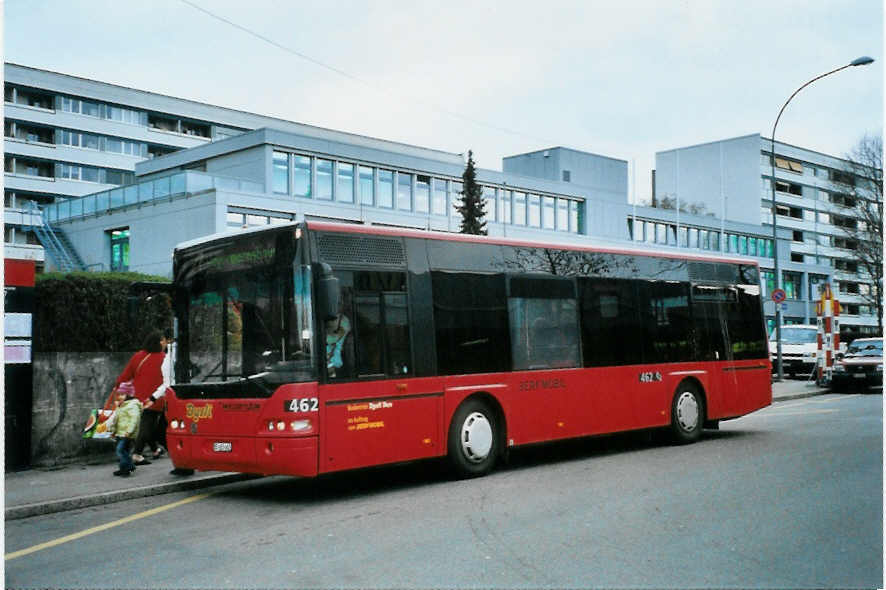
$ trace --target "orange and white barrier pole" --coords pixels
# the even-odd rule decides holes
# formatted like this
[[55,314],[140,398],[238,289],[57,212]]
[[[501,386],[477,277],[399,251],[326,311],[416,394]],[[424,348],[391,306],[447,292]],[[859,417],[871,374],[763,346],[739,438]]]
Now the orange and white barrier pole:
[[833,295],[830,284],[825,284],[822,290],[820,301],[816,304],[818,332],[818,351],[817,355],[818,377],[819,384],[830,383],[836,353],[839,349],[839,319],[840,303]]

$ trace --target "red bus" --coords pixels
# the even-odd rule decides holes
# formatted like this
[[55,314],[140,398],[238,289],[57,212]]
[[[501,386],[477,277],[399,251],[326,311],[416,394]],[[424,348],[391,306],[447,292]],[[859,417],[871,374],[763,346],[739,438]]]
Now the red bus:
[[167,443],[175,468],[303,476],[443,456],[460,476],[484,475],[513,446],[638,429],[667,428],[678,442],[695,442],[704,430],[771,404],[770,364],[760,294],[759,270],[754,261],[539,243],[349,224],[308,222],[199,240],[176,248],[174,259],[178,340],[175,391],[169,394]]

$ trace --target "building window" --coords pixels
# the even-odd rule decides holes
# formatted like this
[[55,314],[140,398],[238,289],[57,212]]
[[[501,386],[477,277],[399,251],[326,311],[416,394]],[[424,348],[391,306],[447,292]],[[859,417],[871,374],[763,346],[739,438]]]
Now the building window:
[[429,213],[430,203],[430,177],[425,175],[416,175],[415,192],[415,211],[421,213]]
[[[512,224],[512,191],[506,190],[502,190],[500,194],[500,207],[501,205],[499,220],[503,223],[508,224]],[[564,230],[568,227],[564,225]]]
[[771,293],[775,288],[775,275],[773,271],[767,270],[760,270],[761,281],[761,285],[763,292],[763,296],[768,298],[771,294]]
[[317,159],[317,198],[321,200],[333,200],[333,183],[332,179],[333,163],[331,160],[321,159]]
[[535,227],[541,227],[541,200],[539,195],[530,194],[528,198],[528,209],[529,225]]
[[105,118],[115,121],[133,124],[144,124],[143,121],[142,112],[126,108],[108,105],[106,105],[105,112]]
[[569,170],[563,170],[562,173],[562,180],[565,182],[571,182],[571,171]]
[[450,184],[450,203],[452,208],[451,215],[458,216],[457,207],[461,205],[463,186],[463,182],[451,181]]
[[5,101],[16,104],[30,106],[49,110],[53,110],[53,99],[51,95],[21,88],[5,85]]
[[115,230],[109,232],[111,251],[110,268],[111,272],[121,272],[129,270],[130,232],[128,227]]
[[274,151],[273,154],[273,192],[285,194],[289,194],[289,156],[287,153]]
[[336,200],[340,202],[349,203],[354,203],[354,164],[339,162],[337,165],[337,177]]
[[839,292],[849,294],[859,294],[859,283],[843,281],[839,281]]
[[783,181],[776,181],[776,191],[786,193],[798,196],[802,196],[802,186],[795,183],[791,183]]
[[834,247],[852,250],[857,250],[858,242],[854,240],[847,238],[834,236],[832,239]]
[[514,191],[513,195],[514,202],[513,205],[514,225],[526,225],[526,193]]
[[374,169],[370,167],[359,166],[358,175],[359,173],[360,200],[361,204],[369,206],[374,206],[375,200]]
[[570,211],[570,232],[575,233],[582,233],[584,226],[584,220],[587,213],[586,208],[586,203],[581,203],[577,201],[570,201],[569,209]]
[[803,209],[798,207],[791,207],[783,205],[777,205],[776,208],[777,215],[791,217],[797,219],[803,219]]
[[794,230],[792,238],[794,242],[804,242],[804,237],[803,232],[798,230]]
[[855,177],[850,173],[838,170],[830,170],[830,179],[832,182],[844,184],[850,186],[855,186]]
[[830,202],[844,207],[853,208],[856,206],[857,202],[855,198],[849,195],[841,193],[830,193],[829,198]]
[[312,165],[311,158],[307,156],[295,155],[294,193],[297,196],[309,198],[313,195],[311,189],[312,183]]
[[412,174],[402,172],[398,172],[397,189],[397,209],[405,211],[412,211]]
[[162,131],[179,133],[179,123],[176,119],[154,114],[149,114],[147,120],[148,127]]
[[804,261],[804,255],[801,253],[791,253],[791,262],[803,263]]
[[808,291],[810,300],[816,299],[821,295],[821,290],[828,281],[828,276],[824,275],[810,274],[808,280],[809,286]]
[[803,166],[798,162],[793,161],[782,158],[776,157],[775,160],[776,167],[793,172],[798,173],[803,173]]
[[433,181],[432,214],[444,216],[446,215],[446,181],[441,179],[435,178]]
[[833,214],[831,216],[831,223],[836,226],[851,229],[857,229],[858,225],[858,220],[854,218]]
[[802,295],[801,291],[802,283],[802,274],[790,272],[783,272],[783,288],[787,295],[787,299],[792,300],[800,300]]
[[568,208],[568,200],[558,198],[556,203],[557,211],[556,228],[560,231],[568,231],[569,229],[568,219],[569,215]]
[[546,196],[542,198],[542,228],[551,230],[555,229],[556,224],[555,215],[555,198]]
[[211,133],[210,126],[206,124],[187,121],[181,121],[181,133],[188,135],[206,138],[209,138]]
[[738,252],[738,235],[734,234],[728,234],[728,252],[734,253]]
[[380,169],[378,171],[378,206],[384,208],[393,208],[393,195],[394,191],[393,182],[393,171]]

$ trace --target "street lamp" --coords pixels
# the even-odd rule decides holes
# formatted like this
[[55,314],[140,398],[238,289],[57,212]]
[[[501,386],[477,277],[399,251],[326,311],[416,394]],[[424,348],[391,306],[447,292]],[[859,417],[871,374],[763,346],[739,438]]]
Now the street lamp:
[[[776,128],[784,110],[793,98],[802,90],[814,82],[820,79],[850,67],[868,65],[874,62],[873,58],[866,56],[862,56],[845,65],[811,79],[796,90],[781,107],[772,129],[770,154],[771,168],[771,189],[773,240],[772,250],[773,254],[775,280],[774,284],[777,289],[781,283],[777,249],[777,221],[776,198],[775,157],[774,145]],[[779,304],[775,303],[775,315],[777,350],[777,380],[781,381],[783,377],[782,346],[781,335],[781,313]]]

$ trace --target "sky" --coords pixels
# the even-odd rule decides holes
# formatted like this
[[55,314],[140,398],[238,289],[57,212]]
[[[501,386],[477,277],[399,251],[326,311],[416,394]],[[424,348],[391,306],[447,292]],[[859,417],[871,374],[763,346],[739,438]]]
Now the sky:
[[150,0],[4,0],[3,9],[5,61],[343,131],[455,153],[473,152],[478,167],[501,171],[501,158],[560,145],[629,162],[629,199],[648,200],[655,152],[756,133],[769,137],[778,111],[791,94],[807,81],[865,55],[877,60],[872,66],[850,68],[813,83],[793,99],[779,122],[775,139],[842,158],[863,135],[883,133],[883,4],[881,0],[800,1],[742,0],[546,0],[474,1],[464,0]]

